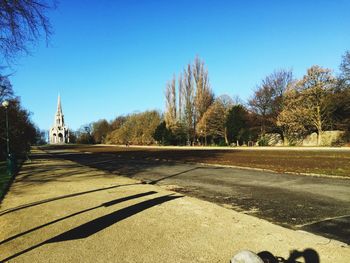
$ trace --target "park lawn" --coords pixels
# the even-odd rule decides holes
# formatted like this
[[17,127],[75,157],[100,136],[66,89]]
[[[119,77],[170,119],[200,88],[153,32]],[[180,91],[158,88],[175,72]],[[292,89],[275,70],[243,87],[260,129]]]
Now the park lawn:
[[165,161],[174,161],[226,165],[265,169],[283,173],[288,172],[299,173],[320,174],[334,176],[350,177],[350,150],[330,149],[322,149],[302,148],[299,150],[285,148],[283,149],[261,149],[257,148],[245,149],[236,148],[230,149],[201,149],[197,147],[193,149],[176,148],[148,147],[127,147],[109,146],[69,145],[63,147],[72,148],[81,152],[104,153],[113,153],[120,157],[125,158],[157,159]]

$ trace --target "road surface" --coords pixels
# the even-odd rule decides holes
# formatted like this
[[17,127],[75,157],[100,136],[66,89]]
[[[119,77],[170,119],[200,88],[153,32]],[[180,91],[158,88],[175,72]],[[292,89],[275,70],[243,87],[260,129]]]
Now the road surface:
[[60,151],[55,151],[55,156],[73,161],[83,165],[110,172],[115,174],[137,179],[149,184],[156,184],[171,190],[208,201],[267,220],[273,223],[296,229],[307,231],[344,242],[350,244],[350,180],[275,173],[245,169],[241,169],[174,162],[163,160],[132,157],[125,158],[122,154],[104,153],[83,153]]

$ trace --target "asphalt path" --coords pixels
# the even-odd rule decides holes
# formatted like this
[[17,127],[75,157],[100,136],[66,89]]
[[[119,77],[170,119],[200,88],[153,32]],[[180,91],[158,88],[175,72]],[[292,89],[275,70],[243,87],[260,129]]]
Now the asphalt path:
[[287,174],[282,174],[270,172],[186,163],[173,162],[163,159],[159,160],[146,158],[140,159],[136,157],[126,158],[119,154],[103,153],[81,153],[64,151],[60,152],[55,151],[55,157],[67,159],[88,166],[131,178],[138,179],[148,184],[156,184],[175,191],[204,200],[208,201],[267,220],[271,222],[291,228],[310,232],[350,244],[350,180]]

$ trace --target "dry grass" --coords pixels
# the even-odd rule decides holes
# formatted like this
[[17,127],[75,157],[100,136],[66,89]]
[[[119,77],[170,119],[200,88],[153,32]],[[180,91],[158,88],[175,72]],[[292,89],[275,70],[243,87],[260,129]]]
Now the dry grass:
[[273,149],[266,150],[257,148],[251,150],[235,149],[230,150],[218,149],[192,149],[152,147],[133,147],[73,145],[59,147],[68,147],[82,152],[105,153],[112,153],[127,158],[139,158],[144,159],[148,158],[155,159],[188,162],[197,162],[211,164],[218,164],[267,169],[280,172],[312,173],[350,177],[350,151],[344,151],[335,149],[331,150],[313,149],[308,148],[303,150]]

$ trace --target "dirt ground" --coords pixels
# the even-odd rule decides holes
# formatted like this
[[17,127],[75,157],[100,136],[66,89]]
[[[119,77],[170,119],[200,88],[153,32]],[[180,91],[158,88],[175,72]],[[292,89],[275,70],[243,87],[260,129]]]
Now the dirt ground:
[[296,231],[277,226],[264,220],[230,210],[214,204],[169,191],[155,185],[143,184],[139,181],[99,170],[41,152],[35,151],[32,156],[32,161],[25,163],[0,208],[0,261],[11,262],[175,262],[229,262],[230,258],[239,250],[248,249],[255,252],[268,251],[275,255],[287,258],[292,255],[302,255],[311,249],[316,253],[322,263],[331,262],[349,262],[350,256],[349,246],[343,243],[301,231]]
[[176,161],[228,165],[243,167],[257,168],[270,170],[278,172],[306,173],[321,174],[335,176],[350,177],[350,148],[300,148],[295,147],[287,148],[275,148],[271,147],[267,148],[227,148],[223,149],[217,148],[214,149],[197,147],[193,148],[177,147],[132,147],[102,146],[75,145],[67,147],[84,152],[104,152],[113,153],[117,155],[122,154],[125,158],[169,160]]

